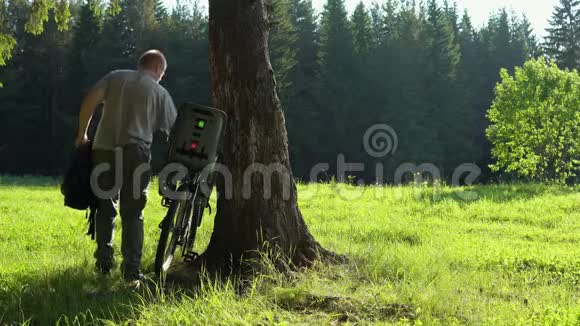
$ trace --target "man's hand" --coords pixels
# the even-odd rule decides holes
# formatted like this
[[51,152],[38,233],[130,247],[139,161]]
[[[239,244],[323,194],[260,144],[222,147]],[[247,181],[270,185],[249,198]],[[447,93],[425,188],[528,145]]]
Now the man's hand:
[[77,137],[77,139],[75,141],[75,147],[77,147],[77,148],[83,145],[85,145],[89,143],[89,140],[86,134],[85,135]]

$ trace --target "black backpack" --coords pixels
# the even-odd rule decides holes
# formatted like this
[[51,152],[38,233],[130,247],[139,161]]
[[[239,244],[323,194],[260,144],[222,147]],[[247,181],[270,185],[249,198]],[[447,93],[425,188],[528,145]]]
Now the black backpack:
[[93,240],[95,239],[95,217],[97,205],[96,197],[92,191],[90,182],[93,165],[91,156],[92,150],[91,144],[84,144],[75,149],[72,155],[69,167],[66,172],[61,188],[61,192],[64,197],[64,205],[77,210],[83,210],[88,211],[86,215],[89,225],[89,229],[87,235],[90,235]]

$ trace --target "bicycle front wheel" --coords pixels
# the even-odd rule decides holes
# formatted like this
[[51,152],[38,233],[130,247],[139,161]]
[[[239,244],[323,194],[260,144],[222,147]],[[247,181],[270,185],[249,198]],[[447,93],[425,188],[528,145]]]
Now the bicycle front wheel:
[[180,239],[182,236],[184,222],[186,219],[187,205],[187,201],[173,201],[168,211],[168,214],[161,224],[161,232],[156,254],[155,265],[155,272],[158,277],[166,273],[170,266],[174,257],[177,247],[180,243]]

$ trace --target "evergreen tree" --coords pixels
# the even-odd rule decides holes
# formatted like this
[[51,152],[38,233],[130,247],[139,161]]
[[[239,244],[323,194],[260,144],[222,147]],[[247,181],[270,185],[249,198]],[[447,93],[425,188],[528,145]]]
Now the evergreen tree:
[[286,104],[290,96],[290,87],[292,86],[290,78],[290,74],[296,65],[296,49],[294,45],[296,41],[296,28],[291,19],[290,14],[290,5],[289,0],[273,0],[271,14],[271,27],[269,43],[272,64],[276,77],[277,87],[282,104]]
[[350,63],[353,56],[353,38],[344,2],[344,0],[327,0],[322,14],[320,26],[320,31],[321,49],[319,58],[322,66],[326,73],[330,73],[335,72],[343,75],[348,75],[351,71]]
[[129,8],[132,5],[131,0],[123,0],[120,5],[122,9],[121,12],[115,15],[106,17],[103,24],[103,33],[96,50],[97,56],[103,61],[94,63],[100,70],[100,74],[104,74],[112,70],[124,68],[125,69],[132,68],[137,57],[137,42],[138,34],[131,18]]
[[420,164],[430,160],[425,154],[425,149],[429,148],[427,144],[433,136],[427,133],[431,118],[427,116],[429,104],[425,95],[424,80],[426,65],[424,54],[425,34],[425,24],[418,7],[411,3],[406,3],[397,11],[385,11],[385,21],[391,21],[393,28],[387,35],[386,49],[382,49],[390,59],[381,74],[388,76],[396,76],[396,78],[389,78],[383,95],[385,104],[380,108],[383,110],[380,121],[385,122],[393,127],[398,134],[399,148],[395,156],[390,159],[386,170],[392,179],[394,170],[402,163],[409,162]]
[[[540,55],[539,50],[538,41],[536,37],[533,33],[533,29],[531,23],[527,17],[523,16],[522,18],[516,19],[513,24],[514,28],[514,46],[516,50],[516,59],[520,59],[527,60],[531,58],[534,58]],[[522,51],[517,54],[517,50]]]
[[99,12],[94,10],[97,0],[87,0],[86,2],[82,2],[78,19],[72,30],[73,36],[71,48],[68,55],[68,59],[70,63],[68,71],[68,80],[70,89],[72,94],[71,97],[70,109],[77,111],[84,93],[92,84],[97,77],[94,71],[94,62],[98,59],[95,55],[94,50],[98,43],[101,31],[102,21],[102,17]]
[[547,30],[548,34],[546,38],[545,47],[547,53],[550,57],[554,58],[561,67],[572,69],[578,68],[580,60],[580,0],[560,0],[560,5],[555,7],[550,22],[550,26]]
[[319,41],[317,31],[318,27],[316,23],[317,18],[314,12],[311,0],[290,0],[290,16],[296,32],[296,36],[294,46],[296,50],[296,58],[297,62],[292,79],[293,88],[305,91],[311,88],[306,85],[311,85],[316,82],[319,71],[318,59]]
[[155,4],[154,0],[120,0],[119,5],[121,9],[119,13],[115,15],[107,17],[104,22],[103,32],[103,36],[98,46],[99,56],[105,59],[102,65],[104,68],[103,73],[111,70],[123,68],[133,68],[138,57],[144,50],[151,48],[157,48],[160,42],[158,36],[155,32],[157,25],[155,18],[154,11]]
[[321,80],[320,106],[317,115],[316,123],[320,126],[324,126],[320,132],[317,147],[321,150],[322,162],[335,162],[337,153],[344,152],[350,146],[358,143],[358,139],[347,137],[347,123],[356,112],[352,109],[357,106],[352,100],[352,87],[354,72],[354,58],[353,39],[350,24],[344,4],[344,0],[327,0],[322,13],[320,24],[320,49],[319,56]]
[[[382,5],[383,14],[382,25],[380,26],[382,30],[381,36],[381,40],[386,43],[388,43],[388,40],[391,40],[397,37],[400,30],[399,30],[397,12],[399,3],[395,0],[388,0]],[[414,4],[407,7],[408,8],[413,8],[413,13],[415,8]],[[408,10],[404,11],[408,13]]]
[[169,15],[166,7],[163,0],[155,0],[154,7],[154,12],[155,20],[159,23],[163,23],[167,19]]
[[[482,64],[488,66],[488,69],[482,70],[486,83],[485,87],[488,93],[485,97],[491,99],[493,86],[499,81],[499,72],[501,68],[505,68],[509,70],[513,69],[511,50],[511,35],[509,16],[506,10],[503,9],[494,14],[489,18],[486,26],[479,32],[481,43],[484,48],[482,52]],[[489,107],[489,102],[486,106]]]
[[480,37],[485,47],[485,64],[489,66],[484,72],[487,77],[489,85],[492,89],[499,79],[499,72],[501,68],[505,68],[513,72],[513,67],[522,65],[527,59],[531,57],[534,46],[534,42],[529,25],[525,20],[520,20],[515,17],[511,17],[504,8],[490,18],[488,24],[480,33]]
[[381,7],[378,3],[374,2],[371,6],[369,11],[370,13],[371,23],[372,37],[372,41],[375,45],[379,46],[382,39],[383,24],[382,17]]
[[168,24],[163,31],[166,40],[162,48],[169,61],[167,76],[162,83],[170,90],[176,104],[187,101],[195,102],[210,105],[211,101],[210,92],[210,79],[208,63],[209,49],[207,16],[196,2],[191,7],[178,2],[170,15]]
[[471,18],[468,13],[469,12],[465,11],[461,20],[459,27],[458,36],[462,53],[468,53],[469,51],[474,52],[474,45],[477,41],[478,36],[476,31],[473,26]]
[[377,109],[378,104],[374,95],[376,92],[370,85],[377,83],[381,83],[377,79],[378,75],[373,65],[368,63],[374,59],[373,54],[376,50],[379,44],[373,42],[373,30],[371,17],[361,1],[356,7],[351,17],[351,27],[353,35],[353,47],[355,55],[353,64],[354,68],[352,79],[351,98],[353,101],[353,106],[349,111],[349,121],[348,128],[350,133],[362,136],[349,143],[352,147],[350,159],[359,162],[366,162],[370,158],[363,150],[361,138],[365,133],[367,129],[376,124],[379,113]]
[[445,15],[441,8],[438,7],[436,0],[430,0],[428,4],[426,27],[427,41],[426,45],[427,55],[427,62],[429,69],[429,73],[438,78],[454,78],[457,66],[460,60],[460,49],[459,45],[456,41],[456,37],[452,25],[449,20]]
[[318,97],[320,84],[319,80],[318,49],[319,51],[316,18],[311,0],[290,0],[289,7],[290,19],[296,32],[295,42],[290,46],[295,49],[296,57],[296,64],[289,75],[291,86],[285,107],[289,140],[289,148],[291,155],[293,170],[298,176],[308,176],[310,168],[316,163],[318,148],[313,145],[312,139],[317,137],[318,129],[312,122],[316,120],[319,106]]
[[[62,171],[66,154],[60,141],[66,135],[70,134],[70,127],[67,123],[64,109],[67,95],[65,91],[66,53],[71,39],[69,31],[59,31],[59,24],[54,20],[55,10],[49,10],[48,20],[44,26],[44,33],[37,36],[25,32],[28,17],[26,1],[13,1],[8,7],[13,32],[19,41],[15,50],[18,54],[10,63],[0,76],[8,87],[0,92],[0,120],[6,124],[0,126],[0,136],[7,149],[3,154],[2,164],[11,165],[15,171],[34,173],[58,173]],[[44,144],[34,151],[34,155],[46,158],[41,164],[34,160],[18,160],[30,152],[30,144],[41,138]]]
[[459,32],[459,16],[458,12],[457,3],[455,2],[451,6],[448,1],[449,0],[444,0],[444,12],[450,25],[453,32],[456,36]]
[[448,18],[445,13],[437,4],[436,0],[430,0],[427,9],[425,55],[426,68],[425,73],[426,94],[429,104],[426,108],[425,132],[427,136],[424,149],[428,162],[434,163],[442,167],[446,164],[453,165],[448,162],[451,154],[457,156],[463,147],[456,142],[462,141],[464,136],[461,131],[463,124],[457,121],[460,116],[461,98],[455,83],[457,67],[461,56],[460,49]]
[[359,60],[364,59],[370,52],[375,43],[373,43],[373,31],[371,22],[371,18],[368,13],[362,1],[356,6],[351,19],[352,30],[353,36],[354,50]]
[[487,144],[484,131],[487,121],[481,112],[488,104],[486,97],[485,78],[480,74],[485,68],[482,57],[486,51],[480,41],[480,37],[478,33],[474,28],[470,17],[467,11],[465,11],[459,25],[459,31],[458,38],[461,50],[461,60],[459,68],[458,82],[463,96],[464,105],[465,110],[462,114],[468,132],[463,136],[470,147],[465,149],[465,162],[475,163],[484,168],[483,160],[484,152],[482,149],[482,144]]

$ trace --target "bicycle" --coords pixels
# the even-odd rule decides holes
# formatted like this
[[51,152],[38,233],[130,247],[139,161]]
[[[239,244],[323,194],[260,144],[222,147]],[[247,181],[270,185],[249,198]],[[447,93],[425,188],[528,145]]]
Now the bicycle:
[[193,251],[197,230],[201,223],[204,211],[208,206],[211,210],[209,203],[213,181],[208,177],[212,174],[205,170],[217,161],[217,154],[223,133],[226,117],[222,111],[189,103],[186,103],[179,111],[176,123],[171,132],[169,153],[167,162],[181,164],[187,171],[186,176],[180,180],[160,180],[160,191],[163,196],[162,205],[168,208],[167,214],[159,226],[161,231],[156,253],[155,266],[155,273],[160,277],[169,270],[177,249],[181,245],[181,256],[187,261],[197,260],[198,254]]

